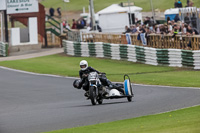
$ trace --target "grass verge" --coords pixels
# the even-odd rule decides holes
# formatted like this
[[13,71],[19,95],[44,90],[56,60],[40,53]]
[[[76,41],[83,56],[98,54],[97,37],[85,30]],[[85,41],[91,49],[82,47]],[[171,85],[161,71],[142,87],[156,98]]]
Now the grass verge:
[[[64,3],[63,0],[43,0],[42,3],[44,6],[49,8],[52,7],[54,8],[61,7],[62,10],[71,11],[82,11],[83,7],[84,7],[88,8],[89,2],[89,0],[70,0],[70,2],[68,3]],[[122,2],[126,2],[128,1],[116,0],[94,0],[94,6],[95,12],[97,12],[108,6],[109,6],[112,4],[118,4]],[[154,8],[155,9],[159,9],[162,11],[167,10],[165,9],[173,8],[174,6],[174,0],[156,0],[152,0],[152,1]],[[135,5],[143,8],[143,11],[151,11],[151,7],[150,0],[133,0],[135,1],[130,1],[135,3]],[[200,6],[200,2],[199,4],[198,0],[193,0],[194,4],[194,6],[198,7]],[[186,0],[185,0],[180,2],[182,2],[184,7],[186,6]]]
[[118,121],[113,122],[94,125],[81,127],[72,128],[55,131],[45,132],[48,133],[199,133],[200,131],[200,105],[195,107],[170,112],[161,114],[145,116],[136,118]]
[[21,60],[10,61],[6,61],[0,62],[0,65],[7,67],[26,71],[39,73],[46,74],[53,74],[57,75],[75,77],[79,77],[78,73],[80,69],[79,67],[79,63],[82,59],[86,59],[89,63],[89,65],[102,72],[107,73],[107,77],[112,81],[123,81],[123,74],[129,74],[133,83],[145,84],[158,85],[179,86],[184,87],[200,87],[200,71],[195,71],[187,69],[175,68],[170,67],[156,66],[141,64],[125,61],[121,61],[106,59],[93,58],[79,57],[68,57],[63,54],[54,55],[36,58]]

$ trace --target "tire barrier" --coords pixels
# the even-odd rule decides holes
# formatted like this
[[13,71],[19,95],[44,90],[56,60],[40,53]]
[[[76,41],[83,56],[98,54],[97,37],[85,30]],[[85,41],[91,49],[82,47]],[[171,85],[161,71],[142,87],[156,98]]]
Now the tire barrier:
[[8,44],[1,42],[0,43],[0,56],[6,57],[7,55],[8,57]]
[[64,47],[64,51],[67,55],[85,57],[93,57],[108,58],[116,60],[125,60],[133,62],[137,62],[152,65],[156,65],[154,66],[161,65],[175,67],[187,67],[200,70],[200,50],[193,51],[191,50],[171,49],[159,49],[153,48],[134,45],[114,44],[105,43],[99,42],[92,43],[82,42],[74,42],[63,40]]

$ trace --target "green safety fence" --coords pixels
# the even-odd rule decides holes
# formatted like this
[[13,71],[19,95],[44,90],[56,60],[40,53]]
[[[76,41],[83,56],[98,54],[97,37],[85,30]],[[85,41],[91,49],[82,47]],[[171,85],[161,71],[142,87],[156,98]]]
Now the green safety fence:
[[68,41],[63,41],[64,47],[64,52],[69,55],[75,56],[98,57],[109,58],[119,60],[125,60],[153,65],[160,65],[176,67],[187,67],[196,69],[200,69],[200,51],[183,50],[177,49],[159,49],[140,46],[132,45],[117,44],[101,43],[95,44],[97,43],[84,43]]

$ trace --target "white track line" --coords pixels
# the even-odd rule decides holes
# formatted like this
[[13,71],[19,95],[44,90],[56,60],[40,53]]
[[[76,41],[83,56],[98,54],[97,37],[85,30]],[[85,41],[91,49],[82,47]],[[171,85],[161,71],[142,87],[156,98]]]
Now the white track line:
[[194,107],[200,106],[200,104],[196,105],[188,107],[176,109],[164,112],[157,113],[148,115],[147,116],[153,115],[157,115],[167,113],[174,111],[176,111],[184,109],[188,109]]
[[40,76],[46,76],[51,77],[62,78],[73,79],[77,79],[79,78],[73,77],[68,77],[56,75],[46,74],[42,74],[31,72],[29,72],[21,70],[14,69],[1,66],[0,67],[2,69],[3,69],[11,71],[15,71],[16,72],[28,74]]
[[[76,77],[69,77],[56,75],[46,74],[42,74],[31,72],[29,72],[21,70],[14,69],[6,67],[0,66],[1,70],[2,69],[18,72],[28,74],[40,76],[45,76],[59,78],[74,79],[80,79]],[[200,90],[200,88],[190,87],[181,87],[167,86],[155,85],[151,85],[137,84],[132,84],[135,86],[139,86],[154,87],[159,87],[170,88],[174,87],[172,88],[176,88],[191,89],[196,89]],[[117,83],[123,83],[121,82],[114,82]]]

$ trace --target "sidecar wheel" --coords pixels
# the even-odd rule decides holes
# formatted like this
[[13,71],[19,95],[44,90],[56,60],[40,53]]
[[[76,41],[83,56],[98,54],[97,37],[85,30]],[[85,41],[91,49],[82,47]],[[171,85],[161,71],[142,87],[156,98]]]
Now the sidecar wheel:
[[127,97],[127,99],[130,103],[132,101],[132,97],[130,96],[131,97]]

